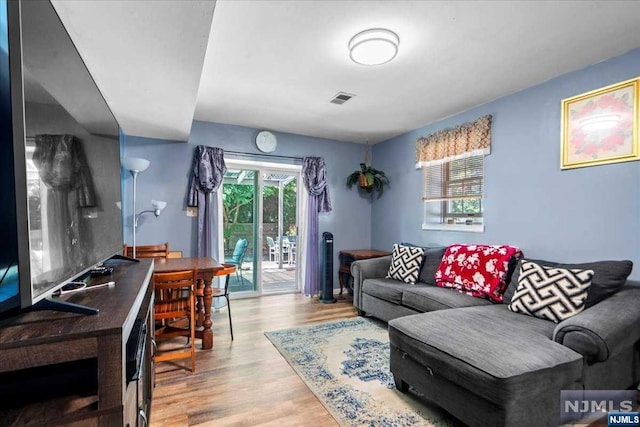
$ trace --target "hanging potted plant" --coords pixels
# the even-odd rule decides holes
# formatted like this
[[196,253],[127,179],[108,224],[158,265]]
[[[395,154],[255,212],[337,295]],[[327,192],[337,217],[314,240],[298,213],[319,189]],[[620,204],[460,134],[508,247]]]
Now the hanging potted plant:
[[360,170],[357,170],[348,176],[346,183],[347,187],[350,189],[357,183],[359,188],[371,194],[375,192],[378,198],[383,194],[384,186],[389,186],[389,181],[384,172],[376,169],[371,166],[366,165],[366,163],[360,163]]

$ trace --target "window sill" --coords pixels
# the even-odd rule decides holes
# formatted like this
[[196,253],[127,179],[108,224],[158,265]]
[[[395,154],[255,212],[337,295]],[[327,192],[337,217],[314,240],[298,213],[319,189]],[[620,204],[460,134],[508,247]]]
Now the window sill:
[[484,232],[484,224],[475,224],[471,225],[461,224],[442,224],[429,223],[421,225],[423,230],[451,231],[464,232],[471,232],[480,233]]

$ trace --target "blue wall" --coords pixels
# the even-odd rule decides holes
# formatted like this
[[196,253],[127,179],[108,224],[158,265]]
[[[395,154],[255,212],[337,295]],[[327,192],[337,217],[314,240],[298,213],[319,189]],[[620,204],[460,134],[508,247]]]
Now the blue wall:
[[[499,244],[506,243],[519,246],[527,257],[570,262],[579,262],[603,259],[631,259],[636,265],[632,277],[640,279],[640,162],[630,162],[560,171],[560,111],[562,99],[635,77],[640,74],[640,48],[624,55],[554,79],[517,93],[480,106],[373,146],[374,166],[385,171],[390,178],[392,187],[372,209],[372,244],[374,248],[389,249],[394,242],[409,241],[417,243],[446,245],[458,242]],[[443,129],[475,120],[485,114],[493,115],[492,136],[492,153],[485,159],[485,233],[477,233],[421,230],[423,208],[421,200],[421,170],[415,169],[415,144],[417,139]]]
[[[137,200],[137,211],[150,208],[150,199],[166,200],[168,205],[157,220],[152,214],[141,217],[138,225],[137,244],[150,244],[170,241],[170,250],[182,250],[186,256],[196,255],[197,218],[186,217],[186,199],[189,174],[194,149],[196,145],[216,146],[228,150],[254,153],[259,154],[254,144],[257,129],[197,121],[193,122],[189,144],[130,136],[124,136],[125,144],[124,155],[145,158],[151,161],[150,167],[138,175]],[[277,155],[302,157],[307,156],[321,156],[325,158],[328,170],[330,195],[333,206],[333,212],[320,214],[319,225],[320,232],[327,231],[334,233],[334,248],[336,253],[341,249],[368,248],[371,244],[371,209],[369,200],[359,196],[355,189],[347,190],[345,185],[346,177],[357,168],[364,157],[365,145],[349,143],[284,133],[274,132],[278,139]],[[132,178],[127,174],[125,184],[125,241],[131,244],[131,208]],[[337,286],[337,266],[334,270],[334,285]],[[265,156],[257,160],[270,161]],[[338,262],[336,255],[334,266]]]

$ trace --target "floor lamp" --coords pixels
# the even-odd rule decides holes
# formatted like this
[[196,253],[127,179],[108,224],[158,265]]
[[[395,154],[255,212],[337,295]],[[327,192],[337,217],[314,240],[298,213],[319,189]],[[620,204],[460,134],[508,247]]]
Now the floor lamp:
[[147,169],[150,165],[150,161],[145,159],[132,157],[121,157],[121,163],[124,168],[130,171],[133,178],[133,207],[132,211],[133,247],[133,258],[136,258],[136,230],[137,226],[136,215],[136,191],[137,177],[138,173]]
[[166,201],[151,200],[152,208],[154,209],[146,210],[145,210],[135,215],[134,224],[135,229],[137,229],[137,224],[139,219],[143,214],[148,213],[152,213],[154,214],[156,218],[160,215],[162,210],[166,207],[167,203]]

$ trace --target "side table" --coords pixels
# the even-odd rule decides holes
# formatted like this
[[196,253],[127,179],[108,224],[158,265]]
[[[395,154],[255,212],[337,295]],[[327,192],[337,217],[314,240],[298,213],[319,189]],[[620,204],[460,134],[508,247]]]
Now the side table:
[[340,286],[340,290],[339,294],[342,295],[344,286],[349,287],[349,282],[351,278],[351,263],[357,260],[361,260],[382,257],[391,255],[391,252],[368,249],[357,249],[353,250],[341,250],[339,253],[340,268],[338,274]]

